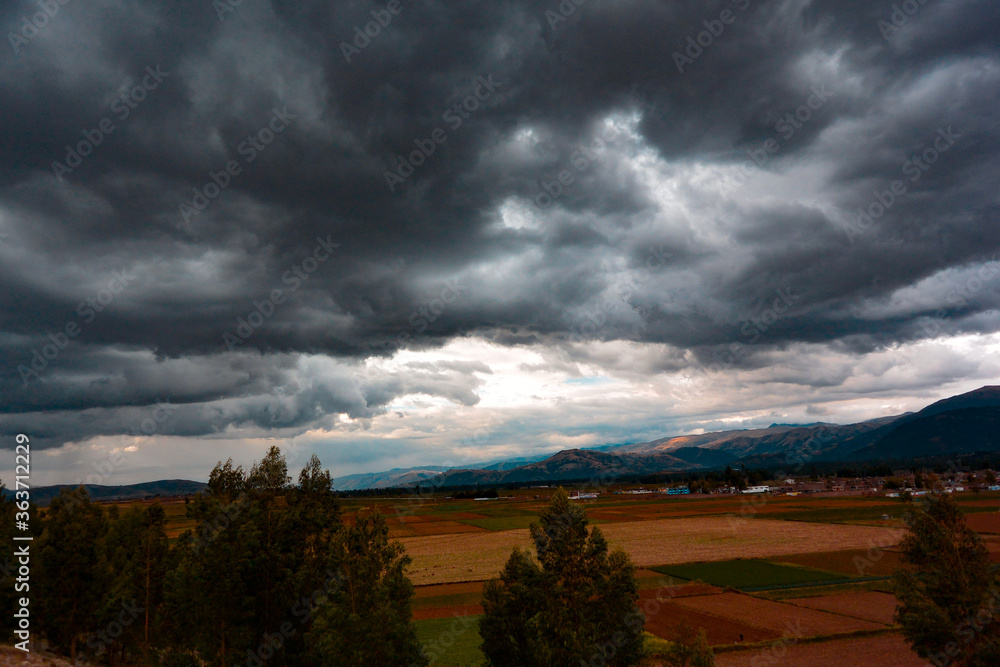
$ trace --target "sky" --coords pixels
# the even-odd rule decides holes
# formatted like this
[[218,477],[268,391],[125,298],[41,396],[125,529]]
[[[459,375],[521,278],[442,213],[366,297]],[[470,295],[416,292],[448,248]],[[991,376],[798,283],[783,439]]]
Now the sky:
[[0,476],[11,486],[15,434],[32,439],[32,482],[125,484],[168,478],[204,479],[218,460],[248,465],[278,444],[294,472],[315,452],[335,476],[425,464],[454,465],[703,431],[822,421],[844,423],[904,412],[1000,380],[1000,4],[986,0],[706,2],[568,0],[529,2],[178,0],[12,0],[0,10],[0,229]]

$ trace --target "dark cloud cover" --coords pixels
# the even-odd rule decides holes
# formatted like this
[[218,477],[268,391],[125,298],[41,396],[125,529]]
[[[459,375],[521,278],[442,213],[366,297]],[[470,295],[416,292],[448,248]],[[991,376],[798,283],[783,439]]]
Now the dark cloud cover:
[[[464,337],[486,338],[498,346],[545,349],[546,367],[574,370],[581,362],[636,376],[708,368],[766,370],[794,346],[820,346],[832,355],[863,355],[933,336],[998,332],[1000,92],[1000,6],[984,0],[929,0],[886,38],[891,3],[740,0],[698,3],[584,0],[562,21],[559,2],[442,2],[409,0],[370,43],[345,57],[344,48],[386,3],[246,0],[221,15],[210,1],[102,1],[65,3],[30,40],[15,38],[40,6],[26,0],[3,4],[0,21],[8,33],[0,76],[0,432],[32,431],[46,446],[128,432],[136,411],[167,397],[183,416],[159,426],[162,435],[217,435],[232,427],[279,437],[349,419],[373,419],[400,396],[418,393],[473,407],[487,365],[411,364],[390,375],[368,363],[404,349],[430,349]],[[58,178],[52,166],[107,118],[114,127],[80,164]],[[438,128],[446,139],[392,191],[385,176]],[[72,321],[80,332],[25,383],[25,367]],[[181,212],[229,163],[240,169],[201,212]],[[774,367],[775,382],[838,385],[846,376]],[[225,341],[277,288],[284,302],[260,307],[262,324],[234,345]],[[600,346],[616,339],[646,344],[645,352],[623,360]],[[679,71],[678,59],[705,30],[722,31]],[[945,135],[951,143],[924,169],[909,163]],[[247,137],[285,123],[266,148],[255,149]],[[464,117],[446,113],[478,91],[483,99]],[[882,197],[884,213],[859,226],[857,217]],[[767,315],[781,294],[788,298],[779,317]],[[894,180],[907,188],[885,205]]]

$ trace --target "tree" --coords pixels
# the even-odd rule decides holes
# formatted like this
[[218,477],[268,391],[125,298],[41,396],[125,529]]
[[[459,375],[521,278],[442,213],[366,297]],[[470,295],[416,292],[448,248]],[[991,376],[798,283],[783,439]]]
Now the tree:
[[106,613],[109,625],[117,619],[123,629],[121,640],[130,649],[140,649],[145,663],[156,631],[163,601],[163,589],[168,563],[169,548],[165,531],[166,519],[165,512],[157,501],[147,508],[133,507],[111,522],[107,539],[107,550],[113,575]]
[[910,516],[908,533],[901,542],[902,554],[912,569],[896,571],[894,579],[895,594],[900,603],[896,611],[896,621],[902,626],[904,635],[919,655],[941,665],[983,666],[1000,664],[1000,625],[992,620],[1000,603],[1000,590],[996,575],[991,572],[988,552],[977,534],[967,527],[963,515],[951,496],[929,497],[923,507],[916,508]]
[[247,476],[241,466],[234,468],[230,457],[224,465],[220,461],[211,472],[208,483],[208,493],[229,504],[245,492],[247,484]]
[[669,667],[714,667],[714,656],[707,639],[704,629],[695,632],[693,628],[685,622],[682,622],[677,629],[677,636],[673,639],[671,649],[665,653],[658,656],[664,659]]
[[167,575],[165,593],[173,643],[183,651],[193,651],[207,658],[214,665],[234,665],[247,660],[246,652],[260,636],[255,623],[253,590],[250,584],[262,566],[260,536],[248,501],[240,500],[227,504],[210,494],[198,494],[187,507],[187,516],[197,522],[197,530],[184,532],[178,539],[175,557],[176,565]]
[[411,602],[413,587],[403,570],[412,561],[398,542],[389,543],[387,523],[382,515],[377,512],[370,515],[358,517],[356,525],[340,532],[332,545],[330,556],[331,565],[340,574],[339,581],[319,608],[306,638],[311,653],[318,664],[351,666],[372,665],[427,665],[427,660],[422,651],[411,622]]
[[563,665],[590,664],[596,659],[609,666],[636,664],[642,657],[644,619],[636,604],[638,595],[633,566],[625,552],[619,548],[609,553],[608,544],[598,529],[589,530],[584,510],[570,500],[565,490],[560,488],[531,530],[538,560],[515,548],[498,579],[487,582],[484,591],[484,614],[480,621],[483,651],[489,664],[498,667],[510,665]]
[[64,489],[53,499],[48,508],[39,547],[39,570],[37,575],[41,612],[36,616],[43,632],[56,647],[64,651],[69,651],[72,661],[76,663],[79,641],[88,633],[101,629],[95,611],[105,608],[109,577],[104,546],[108,520],[100,507],[91,503],[87,490],[82,486],[74,490]]
[[289,497],[289,534],[295,536],[294,552],[298,559],[294,566],[297,573],[299,586],[305,595],[319,588],[326,578],[324,569],[334,535],[341,529],[339,500],[333,489],[332,476],[328,470],[323,470],[319,458],[314,454],[300,473],[297,487],[293,489]]

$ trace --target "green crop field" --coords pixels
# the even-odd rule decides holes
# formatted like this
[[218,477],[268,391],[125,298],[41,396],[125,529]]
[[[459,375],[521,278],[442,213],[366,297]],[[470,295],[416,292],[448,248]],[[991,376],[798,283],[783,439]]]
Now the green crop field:
[[432,664],[439,667],[461,667],[481,664],[484,657],[479,647],[482,641],[478,629],[479,616],[468,616],[437,619],[431,619],[414,622],[418,638]]
[[739,589],[833,581],[842,581],[848,579],[844,575],[811,568],[774,563],[766,560],[750,559],[739,559],[726,561],[659,566],[650,569],[667,575],[689,580],[698,580],[720,587],[730,587]]

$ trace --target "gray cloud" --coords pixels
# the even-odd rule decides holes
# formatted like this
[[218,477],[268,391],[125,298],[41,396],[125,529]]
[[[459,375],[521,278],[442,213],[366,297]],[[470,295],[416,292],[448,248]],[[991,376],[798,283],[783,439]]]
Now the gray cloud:
[[[365,365],[404,349],[427,350],[467,337],[485,337],[500,346],[543,350],[543,367],[573,374],[585,363],[625,377],[710,369],[767,374],[769,381],[809,387],[844,387],[864,356],[931,336],[996,333],[1000,211],[996,199],[1000,88],[1000,8],[974,0],[928,4],[887,40],[878,26],[891,9],[862,2],[585,3],[553,28],[545,14],[559,4],[413,1],[348,61],[343,52],[376,5],[276,1],[243,3],[221,20],[208,2],[67,3],[33,38],[0,56],[0,287],[0,430],[31,430],[50,445],[127,432],[138,411],[168,397],[178,413],[158,435],[213,436],[232,428],[291,437],[344,415],[367,424],[401,396],[420,394],[474,407],[491,365],[412,362],[391,373]],[[680,73],[675,57],[726,8],[736,18]],[[446,138],[391,192],[384,175],[424,146],[437,128]],[[115,127],[69,172],[53,169],[107,120]],[[795,346],[821,346],[830,358],[820,371],[785,363]],[[35,5],[15,2],[0,9],[0,22],[16,35]],[[907,188],[862,228],[857,220],[897,182]],[[913,165],[948,127],[958,138],[930,164]],[[262,323],[231,350],[224,339],[257,312]],[[645,347],[625,357],[600,345],[625,339]],[[340,244],[325,261],[312,262],[319,238]],[[496,91],[476,100],[477,78],[492,75]],[[787,310],[769,315],[779,293],[795,295]],[[266,131],[277,110],[288,119],[281,132]],[[807,107],[817,86],[829,91],[821,103]],[[148,68],[169,73],[153,87]],[[201,192],[204,210],[184,213]]]

